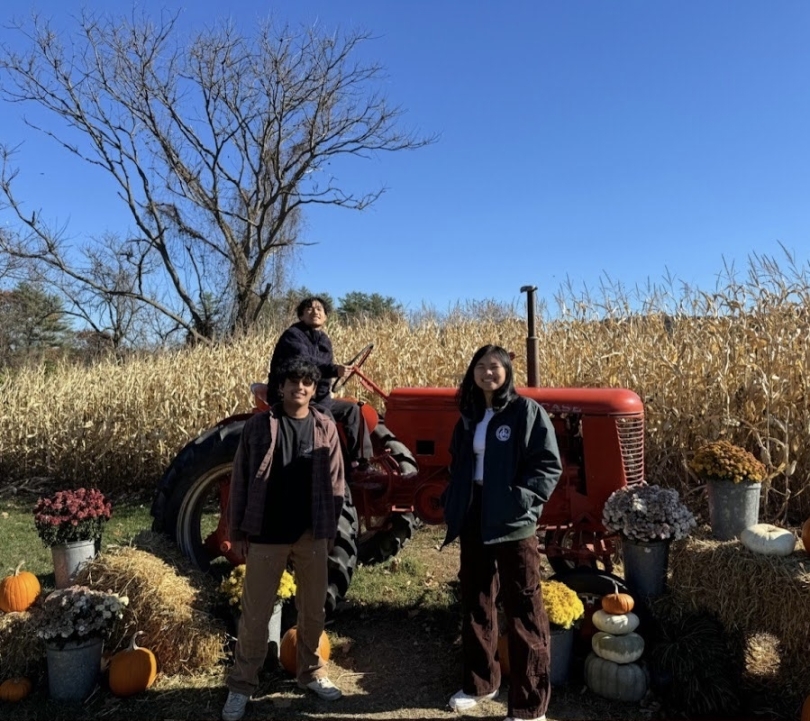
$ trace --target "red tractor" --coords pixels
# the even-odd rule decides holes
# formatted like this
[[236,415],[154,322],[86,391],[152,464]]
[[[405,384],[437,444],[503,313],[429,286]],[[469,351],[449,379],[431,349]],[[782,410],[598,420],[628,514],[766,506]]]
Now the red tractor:
[[[566,388],[537,388],[538,368],[534,313],[534,287],[523,287],[528,294],[528,386],[517,390],[543,405],[553,420],[563,465],[562,476],[539,521],[538,530],[552,568],[580,593],[598,595],[612,591],[615,578],[610,573],[615,544],[601,522],[603,504],[613,491],[644,480],[644,418],[642,402],[634,392],[624,389]],[[440,496],[448,481],[449,447],[452,431],[458,417],[454,388],[397,388],[386,394],[360,369],[374,348],[369,344],[349,364],[362,385],[384,401],[384,417],[371,404],[361,404],[362,417],[371,431],[374,453],[367,470],[348,474],[347,499],[339,526],[339,536],[330,560],[327,608],[330,612],[347,592],[356,563],[381,561],[397,553],[412,535],[416,523],[438,524],[443,521]],[[226,515],[231,469],[242,428],[250,413],[229,417],[183,447],[161,479],[151,511],[154,518],[153,529],[168,534],[198,567],[206,570],[216,558],[234,564],[242,562],[228,543]],[[255,412],[265,408],[265,385],[254,384]],[[342,387],[348,376],[335,383]]]

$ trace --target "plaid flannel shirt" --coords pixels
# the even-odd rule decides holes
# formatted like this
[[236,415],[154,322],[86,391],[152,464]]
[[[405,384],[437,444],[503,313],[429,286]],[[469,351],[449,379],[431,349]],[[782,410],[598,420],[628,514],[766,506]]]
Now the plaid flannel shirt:
[[[229,538],[233,544],[261,532],[266,503],[268,485],[278,431],[279,422],[271,410],[254,415],[245,424],[234,461],[228,507]],[[316,409],[310,408],[314,418],[314,439],[312,473],[312,532],[315,539],[334,539],[337,534],[337,525],[343,506],[345,490],[344,463],[337,430],[334,421]]]

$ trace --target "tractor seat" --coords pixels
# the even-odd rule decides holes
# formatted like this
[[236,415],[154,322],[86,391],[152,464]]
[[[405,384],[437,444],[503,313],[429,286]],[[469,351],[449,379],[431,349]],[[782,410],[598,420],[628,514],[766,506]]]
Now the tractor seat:
[[256,408],[260,411],[269,410],[269,405],[267,401],[267,383],[259,383],[257,382],[250,385],[250,390],[254,397],[254,403]]

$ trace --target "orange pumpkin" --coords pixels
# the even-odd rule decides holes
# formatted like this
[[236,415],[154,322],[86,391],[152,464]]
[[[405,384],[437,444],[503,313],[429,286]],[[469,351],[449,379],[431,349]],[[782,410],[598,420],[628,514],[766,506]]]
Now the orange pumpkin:
[[24,562],[20,562],[13,575],[7,576],[0,581],[0,609],[4,612],[19,612],[26,611],[35,601],[42,589],[36,575],[27,571],[20,571]]
[[806,552],[810,555],[810,518],[808,518],[803,525],[802,530],[801,536],[803,545]]
[[603,596],[601,602],[602,608],[606,613],[613,614],[622,614],[629,613],[634,607],[634,600],[631,595],[619,592],[618,587],[614,586],[614,593]]
[[0,700],[10,702],[18,702],[26,698],[30,693],[32,689],[32,682],[27,678],[19,677],[8,679],[0,684]]
[[109,665],[109,688],[116,696],[123,697],[132,696],[145,690],[151,686],[155,679],[157,672],[157,663],[153,652],[149,649],[137,646],[135,640],[137,636],[143,633],[139,631],[132,636],[128,649],[121,651],[113,656]]
[[[297,628],[293,625],[284,635],[281,641],[279,651],[279,660],[282,666],[290,675],[297,675]],[[331,653],[331,645],[325,632],[322,632],[319,641],[318,654],[324,662],[328,661]]]

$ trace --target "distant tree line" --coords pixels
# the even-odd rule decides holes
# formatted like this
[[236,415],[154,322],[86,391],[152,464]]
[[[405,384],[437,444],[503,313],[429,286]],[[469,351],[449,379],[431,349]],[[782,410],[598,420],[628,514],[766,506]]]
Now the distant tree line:
[[[122,356],[131,351],[154,348],[154,343],[140,342],[139,337],[129,337],[125,329],[119,326],[116,333],[105,330],[97,323],[88,323],[86,308],[82,311],[72,310],[74,303],[58,294],[49,292],[42,283],[24,281],[7,290],[0,289],[0,369],[65,359],[87,362],[109,355]],[[404,315],[404,308],[393,297],[358,291],[352,291],[340,297],[337,304],[329,293],[312,291],[303,286],[270,298],[263,314],[264,324],[282,325],[294,320],[296,306],[302,298],[315,295],[323,297],[333,311],[333,316],[344,322],[362,318],[380,318]],[[193,343],[193,335],[187,339]],[[77,321],[81,328],[76,330]]]

